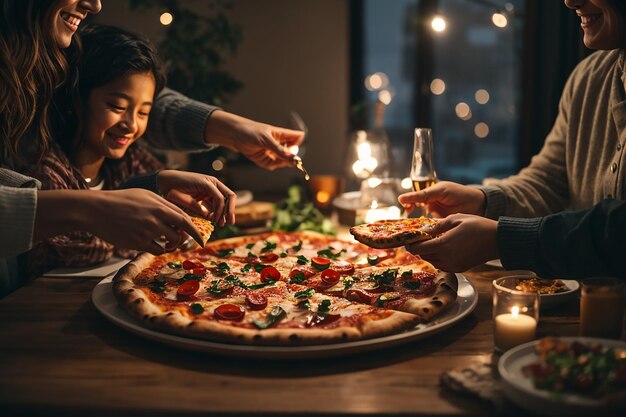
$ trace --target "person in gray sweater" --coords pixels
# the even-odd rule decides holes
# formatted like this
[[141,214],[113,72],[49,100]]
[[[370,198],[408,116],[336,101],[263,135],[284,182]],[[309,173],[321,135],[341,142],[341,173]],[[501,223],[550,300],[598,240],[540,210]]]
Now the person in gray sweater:
[[[432,230],[438,237],[430,241],[407,246],[411,252],[418,254],[440,268],[455,272],[464,270],[499,256],[505,269],[525,268],[552,275],[573,275],[604,274],[626,276],[626,265],[613,259],[614,251],[599,250],[606,247],[623,248],[626,234],[622,217],[626,213],[617,200],[624,200],[626,191],[626,95],[625,55],[626,41],[626,3],[619,0],[565,0],[565,4],[580,16],[586,47],[599,50],[578,64],[568,79],[561,98],[558,117],[541,150],[519,174],[481,187],[466,186],[444,181],[424,190],[400,195],[399,200],[409,211],[417,204],[424,204],[435,217],[446,217]],[[569,236],[580,240],[580,247],[562,240]],[[553,250],[554,245],[567,247],[573,251]],[[573,271],[567,264],[577,265],[579,270]],[[579,230],[584,230],[588,233],[582,236]],[[611,230],[622,230],[617,235]],[[575,214],[562,210],[575,210]]]
[[[41,191],[37,189],[38,182],[7,169],[0,170],[0,296],[13,288],[19,280],[15,273],[14,256],[31,248],[34,242],[63,233],[80,230],[92,233],[117,246],[162,254],[164,248],[154,241],[162,236],[171,243],[166,250],[173,250],[180,241],[181,231],[200,240],[199,233],[183,210],[156,194],[147,190],[90,191],[63,190]],[[51,138],[54,118],[68,109],[53,109],[53,97],[73,68],[64,50],[78,48],[73,36],[88,13],[98,13],[101,8],[100,0],[41,1],[37,0],[4,0],[0,6],[0,165],[6,167],[9,161],[24,162],[22,149],[35,150],[34,159],[44,153]],[[156,100],[146,138],[153,146],[166,149],[203,150],[222,145],[240,152],[260,166],[271,169],[295,165],[294,158],[286,148],[303,140],[303,133],[250,120],[190,99],[174,91],[165,89]],[[201,193],[194,185],[183,183],[172,185],[177,191],[191,193],[196,197]],[[134,186],[143,186],[141,180]]]

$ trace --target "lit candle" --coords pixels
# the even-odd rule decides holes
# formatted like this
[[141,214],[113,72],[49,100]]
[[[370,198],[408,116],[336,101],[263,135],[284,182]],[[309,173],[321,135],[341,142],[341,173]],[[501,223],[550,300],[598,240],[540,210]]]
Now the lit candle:
[[383,207],[379,207],[377,202],[378,201],[374,200],[371,205],[371,209],[368,209],[365,213],[364,221],[367,223],[371,223],[380,220],[393,220],[401,218],[401,211],[398,207],[392,206]]
[[515,306],[511,308],[511,313],[502,314],[495,316],[494,337],[494,345],[500,350],[505,351],[517,345],[531,341],[535,339],[535,334],[537,325],[537,321],[532,317],[525,314],[519,314],[519,307]]

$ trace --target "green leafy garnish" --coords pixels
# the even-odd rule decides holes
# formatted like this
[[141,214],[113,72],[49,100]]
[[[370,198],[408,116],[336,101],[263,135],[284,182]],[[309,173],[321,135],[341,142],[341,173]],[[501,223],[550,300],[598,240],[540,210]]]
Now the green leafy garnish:
[[265,241],[265,247],[261,249],[261,253],[265,253],[273,251],[276,247],[277,246],[276,243],[268,242],[270,241]]
[[302,309],[309,310],[311,306],[308,298],[302,300],[297,303],[297,306]]
[[274,284],[277,282],[274,280],[269,280],[263,283],[251,285],[247,286],[248,289],[256,289],[263,288]]
[[310,261],[303,255],[298,255],[297,258],[297,263],[301,265],[304,265],[308,263]]
[[318,308],[317,313],[324,314],[328,313],[330,310],[331,301],[329,299],[325,299],[319,304]]
[[224,249],[216,251],[216,255],[217,257],[224,258],[229,256],[235,252],[235,250],[233,249]]
[[260,273],[264,268],[269,267],[269,265],[261,264],[256,264],[255,263],[254,268],[257,273]]
[[298,272],[290,279],[290,283],[296,284],[300,284],[307,279],[304,273],[300,272]]
[[350,288],[354,285],[354,279],[351,277],[345,277],[343,282],[344,284],[344,289],[346,289],[346,290]]
[[279,306],[275,306],[270,312],[264,321],[260,321],[256,320],[253,323],[257,328],[262,329],[266,329],[286,316],[286,311]]
[[342,253],[346,252],[346,249],[343,249],[336,253],[333,253],[334,248],[333,247],[329,247],[329,248],[321,250],[317,252],[318,256],[325,257],[332,260],[336,260]]
[[389,269],[379,274],[371,274],[369,279],[376,282],[377,286],[389,285],[393,283],[397,275],[398,269]]
[[403,287],[407,288],[408,289],[419,289],[421,286],[421,282],[419,281],[406,281],[402,283]]
[[288,256],[289,255],[285,252],[281,252],[279,256],[282,258],[284,258]]
[[230,270],[230,266],[225,262],[221,262],[216,265],[217,267],[217,275],[222,276],[224,276],[228,274]]
[[332,235],[337,234],[330,219],[326,218],[312,203],[303,201],[301,188],[297,186],[291,186],[288,190],[288,198],[275,205],[275,216],[272,224],[271,229],[276,231],[300,231],[309,230]]
[[248,252],[247,257],[252,258],[253,258],[253,259],[258,257],[258,256],[251,252]]
[[155,279],[152,283],[150,289],[155,293],[160,293],[164,291],[165,290],[166,282],[165,280],[159,280]]
[[297,244],[293,246],[292,245],[292,249],[296,252],[300,251],[302,248],[302,240],[299,240]]
[[201,281],[202,277],[199,275],[188,273],[181,278],[177,280],[177,283],[180,284],[190,280],[196,280]]
[[221,280],[213,280],[211,283],[211,285],[208,289],[207,287],[207,292],[214,295],[219,295],[225,290],[219,287]]
[[295,298],[307,298],[312,296],[315,294],[315,290],[313,288],[309,288],[309,289],[296,292],[294,295]]
[[250,248],[251,250],[253,246],[254,248],[255,243],[250,243],[246,245],[246,248],[250,250]]
[[201,304],[197,303],[194,303],[190,305],[190,309],[192,313],[196,315],[200,314],[204,312],[204,308]]
[[400,277],[402,279],[409,279],[413,277],[413,272],[412,270],[408,270],[403,272]]
[[252,267],[250,264],[246,264],[246,266],[245,264],[243,268],[242,266],[241,272],[245,274],[249,272]]
[[179,261],[175,261],[177,262],[168,262],[167,265],[170,269],[179,269],[182,267],[182,263]]

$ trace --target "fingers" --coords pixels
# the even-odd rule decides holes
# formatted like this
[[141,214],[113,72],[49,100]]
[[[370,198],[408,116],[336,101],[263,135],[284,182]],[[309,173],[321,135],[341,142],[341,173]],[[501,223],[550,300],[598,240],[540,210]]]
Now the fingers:
[[272,136],[283,146],[288,146],[299,145],[303,141],[305,132],[301,131],[275,127],[272,132]]
[[180,234],[179,230],[183,232],[187,233],[191,237],[202,247],[204,243],[202,239],[202,235],[198,229],[194,226],[191,220],[188,215],[181,211],[183,213],[179,215],[174,215],[162,220],[173,227],[173,228],[178,230],[171,230],[171,232],[165,235],[167,239],[171,242],[179,241]]
[[190,195],[185,193],[178,190],[171,190],[166,197],[169,201],[179,206],[184,207],[194,214],[200,217],[207,218],[211,213],[204,204],[196,199]]
[[234,224],[235,220],[236,194],[222,182],[215,180],[217,188],[224,197],[225,202],[225,206],[222,217],[221,215],[219,220],[223,221],[222,227],[225,224]]

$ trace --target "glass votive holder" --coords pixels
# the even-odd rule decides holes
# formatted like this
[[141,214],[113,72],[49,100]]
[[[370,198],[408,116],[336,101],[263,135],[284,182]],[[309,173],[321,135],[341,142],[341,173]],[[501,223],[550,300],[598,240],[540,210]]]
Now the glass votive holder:
[[330,210],[333,199],[343,192],[343,181],[342,177],[331,175],[313,175],[307,183],[311,196],[316,207],[323,211]]
[[360,189],[360,203],[356,215],[356,223],[369,223],[381,220],[392,220],[399,219],[404,217],[404,213],[398,202],[397,198],[400,193],[400,180],[395,178],[382,178],[372,177],[362,181]]
[[615,339],[621,339],[623,328],[625,302],[626,298],[624,292],[625,288],[624,281],[617,278],[607,277],[596,277],[583,280],[581,287],[580,322],[580,335],[587,337],[595,337]]
[[538,292],[525,292],[514,289],[520,278],[529,278],[526,276],[509,276],[493,280],[493,311],[494,333],[494,349],[498,352],[503,352],[515,346],[534,340],[539,319],[540,296]]

